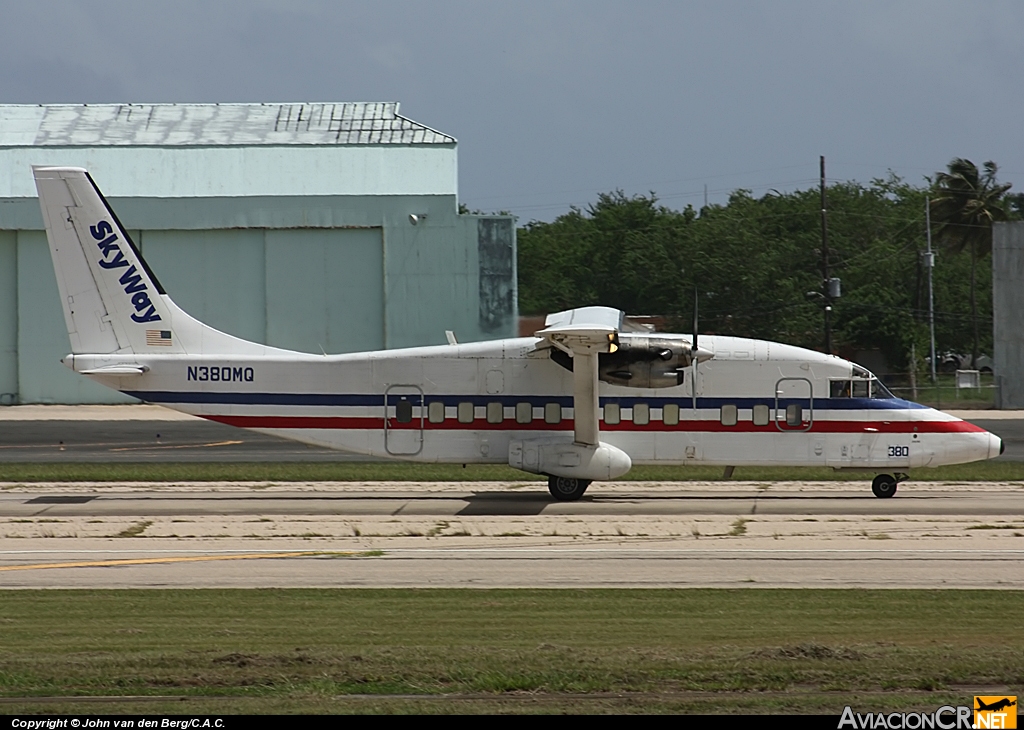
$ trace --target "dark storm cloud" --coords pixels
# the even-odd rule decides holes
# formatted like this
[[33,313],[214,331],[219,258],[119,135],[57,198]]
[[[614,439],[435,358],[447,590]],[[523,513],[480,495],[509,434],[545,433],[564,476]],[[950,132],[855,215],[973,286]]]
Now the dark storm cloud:
[[808,0],[773,2],[523,2],[504,4],[469,2],[196,2],[154,3],[41,1],[2,3],[0,102],[230,101],[397,100],[405,115],[460,138],[460,197],[472,208],[513,210],[526,218],[548,218],[616,187],[631,192],[657,191],[668,205],[700,204],[705,184],[714,200],[736,187],[789,189],[814,184],[819,153],[828,156],[830,177],[867,180],[893,170],[916,183],[955,156],[997,160],[1006,179],[1024,181],[1024,153],[1018,143],[1022,106],[1016,71],[1024,66],[1024,6],[1012,0],[979,4],[950,1],[823,3]]

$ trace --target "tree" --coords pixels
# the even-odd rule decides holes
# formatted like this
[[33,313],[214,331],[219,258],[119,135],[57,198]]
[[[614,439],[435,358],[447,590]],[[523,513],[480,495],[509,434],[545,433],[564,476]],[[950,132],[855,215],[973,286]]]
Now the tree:
[[1005,199],[1008,209],[1008,215],[1011,220],[1019,220],[1024,219],[1024,193],[1017,193],[1015,194],[1008,194]]
[[[821,306],[804,295],[820,285],[820,192],[816,187],[784,193],[773,191],[758,198],[749,191],[735,190],[726,203],[679,211],[666,208],[652,195],[631,197],[619,191],[598,196],[596,203],[569,211],[552,222],[531,222],[518,231],[519,306],[522,314],[542,314],[596,303],[616,307],[633,314],[665,315],[667,330],[686,332],[690,326],[694,287],[699,291],[701,333],[761,338],[813,348],[821,347]],[[831,272],[842,278],[843,295],[833,311],[833,345],[848,358],[858,350],[881,350],[892,372],[905,370],[911,348],[927,351],[927,296],[919,253],[924,244],[925,199],[932,189],[908,184],[892,174],[867,183],[835,182],[828,189]],[[972,345],[970,299],[970,259],[966,256],[943,256],[935,270],[936,338],[939,351],[970,352]],[[977,317],[982,324],[991,311],[991,270],[983,266],[976,274]],[[982,330],[979,347],[990,347],[991,335]]]
[[973,332],[972,367],[976,367],[979,350],[979,338],[976,293],[976,262],[992,251],[992,222],[1008,220],[1004,197],[1013,184],[998,184],[996,180],[997,166],[993,161],[984,162],[984,174],[970,160],[955,158],[947,165],[947,172],[937,173],[933,187],[934,197],[931,202],[931,217],[937,225],[936,236],[940,244],[954,253],[969,251],[971,261],[970,292],[971,319]]

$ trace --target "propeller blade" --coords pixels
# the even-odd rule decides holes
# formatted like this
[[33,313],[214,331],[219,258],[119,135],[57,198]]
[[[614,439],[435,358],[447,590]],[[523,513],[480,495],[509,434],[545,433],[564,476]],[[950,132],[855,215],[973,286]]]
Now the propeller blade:
[[693,327],[693,336],[691,348],[691,361],[693,370],[691,381],[691,387],[692,407],[696,412],[697,404],[697,377],[698,353],[700,352],[698,348],[698,291],[695,283],[694,290]]
[[696,352],[698,345],[698,292],[696,286],[694,288],[693,324],[693,333],[692,350]]

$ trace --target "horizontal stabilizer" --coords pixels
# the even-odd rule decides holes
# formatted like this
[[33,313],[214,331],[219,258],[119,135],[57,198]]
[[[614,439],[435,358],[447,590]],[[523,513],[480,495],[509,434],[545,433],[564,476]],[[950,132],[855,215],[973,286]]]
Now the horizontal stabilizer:
[[141,375],[148,371],[148,367],[140,366],[119,365],[117,366],[110,366],[80,371],[84,375],[95,375],[128,376]]

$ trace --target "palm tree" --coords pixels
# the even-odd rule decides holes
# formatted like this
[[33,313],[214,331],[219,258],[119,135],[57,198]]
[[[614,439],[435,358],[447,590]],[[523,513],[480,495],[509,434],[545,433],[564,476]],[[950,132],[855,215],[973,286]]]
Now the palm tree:
[[984,162],[984,174],[970,160],[955,158],[947,165],[948,171],[937,173],[933,186],[931,205],[931,218],[937,224],[936,236],[940,244],[955,254],[968,249],[971,258],[970,301],[973,332],[972,367],[976,367],[979,350],[979,340],[975,286],[977,261],[990,253],[992,246],[992,223],[1008,219],[1003,197],[1013,185],[996,183],[997,166],[993,161]]

